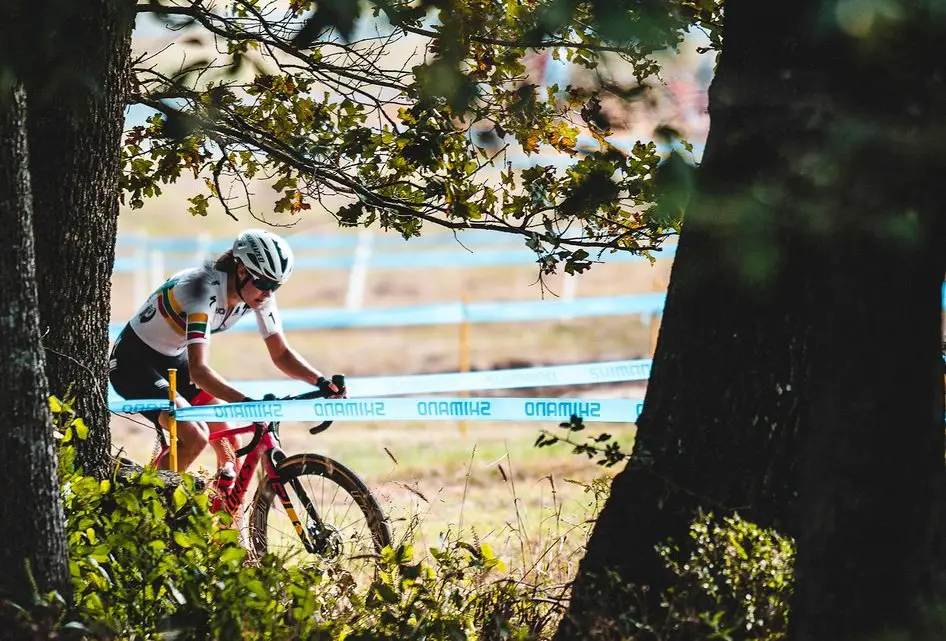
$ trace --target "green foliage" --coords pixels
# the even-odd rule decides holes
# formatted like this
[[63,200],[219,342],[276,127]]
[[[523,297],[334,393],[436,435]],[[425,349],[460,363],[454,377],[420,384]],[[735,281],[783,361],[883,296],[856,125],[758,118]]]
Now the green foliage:
[[[263,8],[257,0],[238,0],[212,10],[199,3],[177,2],[155,15],[182,31],[168,56],[179,62],[136,67],[136,101],[160,113],[125,134],[123,198],[134,209],[186,174],[202,179],[207,192],[190,197],[190,213],[204,216],[215,201],[230,214],[243,207],[252,215],[253,180],[264,180],[277,192],[272,211],[297,215],[328,196],[339,196],[336,217],[343,226],[379,225],[408,237],[419,235],[424,221],[454,228],[488,228],[522,235],[544,271],[582,271],[592,263],[588,251],[575,258],[576,247],[614,248],[646,253],[680,225],[680,202],[671,188],[671,203],[658,211],[657,202],[669,190],[654,184],[661,159],[653,143],[640,142],[627,154],[608,144],[611,114],[602,105],[639,97],[641,84],[659,73],[655,53],[678,45],[686,29],[695,25],[716,35],[720,8],[716,0],[686,2],[445,0],[420,5],[394,0],[351,2],[293,2],[282,12]],[[593,74],[577,86],[543,88],[527,72],[525,59],[538,51],[595,70],[607,56],[625,61],[635,72],[637,86],[616,86]],[[555,152],[571,155],[578,161],[565,172],[545,164],[514,170],[508,155],[517,149],[527,155]],[[354,21],[359,14],[380,17],[379,36],[355,40]],[[578,148],[578,135],[584,133],[596,141],[595,148]],[[211,52],[209,34],[216,36],[219,51]]]
[[77,609],[92,628],[102,634],[152,638],[160,631],[173,631],[187,638],[236,638],[246,626],[261,633],[292,621],[292,601],[280,597],[294,586],[314,584],[321,580],[321,573],[304,567],[284,568],[265,560],[259,564],[245,564],[247,552],[239,543],[237,530],[229,528],[229,518],[209,514],[207,493],[195,491],[193,478],[183,475],[181,484],[170,493],[156,469],[146,469],[128,480],[97,480],[69,470],[71,449],[63,452],[63,493],[67,523],[70,564]]
[[[667,611],[658,623],[651,613],[632,611],[608,624],[612,629],[602,638],[652,638],[665,639],[708,638],[774,641],[785,638],[788,624],[788,605],[793,589],[794,542],[772,530],[768,530],[734,516],[717,519],[711,514],[702,514],[690,525],[690,540],[681,546],[670,544],[662,546],[657,550],[676,579],[664,598]],[[536,442],[536,447],[546,447],[559,443],[571,444],[573,453],[585,456],[606,467],[632,460],[630,453],[622,450],[609,434],[584,435],[585,425],[580,417],[573,415],[569,421],[558,426],[567,432],[563,435],[542,431]],[[616,584],[610,576],[599,580],[598,590],[615,592],[605,598],[619,602],[635,601],[633,587]],[[631,464],[649,465],[648,458],[644,452],[637,452]]]
[[692,522],[687,541],[659,546],[657,550],[670,573],[669,586],[661,593],[661,607],[654,612],[634,605],[648,602],[643,597],[649,586],[624,585],[614,574],[598,577],[583,598],[592,599],[601,606],[598,611],[612,613],[611,618],[599,617],[588,637],[601,641],[687,641],[691,639],[714,639],[732,641],[777,641],[787,638],[789,606],[793,590],[794,542],[771,530],[761,528],[736,516],[716,518],[711,514],[701,514]]
[[702,514],[692,523],[685,553],[673,545],[660,546],[659,553],[679,580],[667,595],[670,607],[688,627],[692,626],[702,631],[701,638],[722,638],[758,641],[776,641],[786,638],[789,616],[788,606],[794,587],[793,569],[795,556],[794,542],[773,530],[765,529],[735,516],[718,519],[711,514]]
[[582,418],[573,414],[569,421],[561,423],[559,427],[567,432],[563,435],[554,434],[542,429],[535,443],[536,447],[547,447],[560,443],[571,444],[573,453],[585,456],[590,459],[597,459],[596,463],[605,467],[611,467],[630,458],[630,454],[622,449],[620,445],[613,440],[613,436],[607,433],[603,433],[592,435],[583,435],[585,440],[577,440],[586,427]]
[[78,621],[71,620],[69,604],[58,592],[54,591],[44,595],[37,591],[35,583],[33,583],[33,595],[31,603],[21,605],[0,599],[0,629],[4,631],[5,638],[40,641],[46,639],[55,639],[59,641],[79,640],[89,638],[91,631]]
[[66,515],[71,575],[75,593],[74,613],[79,622],[67,620],[55,596],[15,611],[18,622],[37,622],[35,628],[62,634],[86,632],[96,638],[175,639],[444,639],[536,639],[540,629],[550,635],[554,609],[535,601],[536,589],[500,575],[505,569],[488,546],[446,539],[442,548],[431,550],[431,562],[414,562],[411,547],[384,550],[375,581],[362,587],[328,563],[300,563],[268,555],[261,559],[250,559],[228,517],[209,514],[207,494],[195,489],[194,480],[185,474],[173,491],[167,484],[168,475],[151,468],[101,481],[73,470],[74,450],[68,446],[61,449],[61,476]]
[[[37,595],[31,605],[0,604],[0,622],[8,622],[38,638],[218,639],[479,640],[527,641],[551,638],[568,598],[567,588],[531,571],[513,577],[487,544],[444,534],[440,546],[429,549],[429,560],[416,562],[412,546],[384,549],[373,582],[362,586],[326,561],[275,558],[250,559],[228,515],[210,515],[207,496],[192,477],[146,469],[131,474],[118,472],[106,481],[86,476],[74,468],[75,452],[69,439],[60,450],[60,468],[74,600],[70,608],[57,594]],[[691,526],[689,541],[657,548],[674,579],[665,593],[665,611],[657,613],[615,609],[613,620],[600,622],[601,638],[644,639],[709,638],[776,641],[785,637],[793,578],[794,547],[792,541],[736,517],[716,519],[711,514],[699,516]],[[60,434],[82,437],[80,422],[68,403],[50,399]],[[607,577],[598,584],[601,600],[627,603],[638,587],[622,585]],[[609,489],[604,479],[587,486],[600,506]],[[561,426],[573,434],[583,430],[581,420],[576,417]],[[602,455],[600,447],[580,451]],[[611,438],[604,434],[594,439],[599,444]]]
[[73,399],[64,401],[52,395],[49,399],[50,410],[53,417],[54,429],[59,436],[61,443],[68,444],[75,438],[85,440],[88,435],[88,428],[83,419],[77,415],[72,406]]
[[[416,561],[410,545],[384,549],[373,582],[360,586],[328,563],[291,561],[271,556],[250,560],[227,516],[210,515],[206,496],[186,474],[172,490],[167,481],[172,477],[153,469],[100,481],[73,470],[74,449],[61,447],[61,473],[75,602],[70,607],[56,594],[37,596],[31,605],[0,604],[0,621],[28,631],[32,638],[243,639],[450,640],[528,641],[551,638],[568,598],[567,587],[532,575],[512,577],[488,545],[443,534],[440,546],[431,548],[428,561]],[[693,524],[685,546],[665,545],[658,550],[675,579],[665,595],[665,613],[616,610],[612,621],[600,622],[601,638],[644,639],[716,638],[775,641],[784,638],[792,585],[793,545],[789,540],[735,517],[718,520],[703,514]],[[602,601],[637,590],[606,580],[600,583]],[[600,501],[608,491],[604,480],[588,487]]]

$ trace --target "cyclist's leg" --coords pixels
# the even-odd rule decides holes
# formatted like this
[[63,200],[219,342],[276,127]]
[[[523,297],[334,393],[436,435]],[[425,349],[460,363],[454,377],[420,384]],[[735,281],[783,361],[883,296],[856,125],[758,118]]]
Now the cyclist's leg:
[[[131,328],[126,326],[113,346],[110,356],[109,379],[115,391],[126,400],[167,398],[169,385],[167,372],[169,368],[186,369],[186,356],[176,357],[157,353],[141,341]],[[178,423],[179,447],[183,445],[185,450],[202,449],[208,441],[205,435],[201,440],[201,432],[208,433],[208,427],[185,423]],[[160,435],[168,424],[168,411],[150,410],[139,413],[154,424]],[[178,396],[184,406],[199,391],[190,384],[189,376],[185,375],[179,385]],[[157,462],[159,467],[166,469],[170,463],[166,459]]]
[[[168,378],[168,369],[173,368],[178,371],[176,395],[176,406],[180,408],[191,406],[193,399],[199,395],[201,391],[190,381],[186,352],[178,356],[155,355],[151,350],[139,350],[141,358],[131,366],[137,370],[134,375],[137,379],[136,391],[142,395],[137,398],[167,398],[170,385]],[[178,471],[185,471],[206,447],[209,439],[209,429],[204,421],[176,421],[178,461]],[[155,424],[158,429],[167,431],[169,424],[169,411],[142,412]],[[161,469],[170,469],[170,457],[166,456],[157,461],[157,466]],[[115,384],[115,380],[123,375],[128,368],[120,367],[113,372],[113,386],[120,392]]]
[[[184,471],[193,463],[206,446],[209,440],[209,429],[206,423],[198,421],[176,421],[177,441],[178,471]],[[158,416],[158,420],[161,427],[167,431],[169,424],[169,412],[161,411]],[[192,405],[183,397],[178,395],[176,402],[177,408],[183,408]],[[158,463],[158,467],[162,469],[169,469],[170,461],[164,456]]]
[[[237,459],[236,452],[243,445],[239,435],[232,435],[219,439],[214,439],[210,443],[216,454],[218,469],[228,462],[233,464],[235,472],[239,473],[242,460]],[[221,400],[214,397],[201,390],[191,401],[193,405],[201,405],[224,404]],[[231,428],[231,424],[223,422],[208,422],[209,433],[213,433]]]
[[[208,444],[211,429],[209,423],[202,421],[177,421],[177,430],[179,442],[178,454],[179,470],[185,470],[195,460]],[[178,385],[177,394],[178,407],[184,407],[213,404],[221,402],[197,387],[191,380],[188,363],[186,355],[182,355],[177,364],[178,373],[177,380]],[[167,427],[168,412],[162,412],[163,427]],[[220,457],[218,453],[218,468],[221,464]]]

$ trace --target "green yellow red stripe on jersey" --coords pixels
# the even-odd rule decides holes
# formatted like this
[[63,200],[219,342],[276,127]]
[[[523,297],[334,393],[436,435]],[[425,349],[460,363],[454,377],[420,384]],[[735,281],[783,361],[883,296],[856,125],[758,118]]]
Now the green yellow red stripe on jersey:
[[186,340],[188,341],[205,339],[207,334],[208,316],[206,313],[192,313],[187,316]]
[[187,328],[184,315],[176,301],[173,292],[173,287],[174,283],[169,283],[161,288],[157,297],[157,306],[160,313],[174,330],[174,331],[183,336]]

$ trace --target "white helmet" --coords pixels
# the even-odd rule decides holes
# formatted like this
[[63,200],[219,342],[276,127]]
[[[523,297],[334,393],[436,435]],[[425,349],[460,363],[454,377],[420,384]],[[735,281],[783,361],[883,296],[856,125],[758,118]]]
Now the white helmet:
[[286,240],[266,230],[250,229],[242,232],[235,240],[232,249],[234,257],[243,265],[253,277],[267,279],[281,285],[289,280],[294,264],[294,259],[292,251]]

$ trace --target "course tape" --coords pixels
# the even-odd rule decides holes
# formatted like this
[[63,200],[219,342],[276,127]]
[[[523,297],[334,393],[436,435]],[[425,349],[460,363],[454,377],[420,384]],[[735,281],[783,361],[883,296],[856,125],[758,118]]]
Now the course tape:
[[[467,372],[392,376],[350,377],[346,380],[349,398],[378,397],[466,391],[498,390],[550,386],[593,384],[635,381],[645,381],[650,377],[651,359],[636,359],[563,365]],[[310,391],[312,386],[304,382],[292,379],[232,381],[232,385],[250,397],[260,398],[269,393],[279,396],[291,396]],[[125,402],[110,388],[108,401],[118,403]],[[167,401],[159,409],[165,409]]]
[[[661,293],[598,297],[585,297],[569,300],[524,301],[476,303],[464,304],[460,302],[416,306],[351,309],[340,308],[286,309],[280,310],[284,330],[304,330],[308,329],[439,325],[465,322],[480,323],[517,322],[600,316],[660,314],[663,308],[665,295]],[[257,332],[255,323],[238,321],[228,332]],[[116,338],[125,323],[109,324],[110,339]]]
[[[178,409],[175,414],[178,421],[319,421],[454,421],[458,420],[535,422],[568,421],[573,414],[582,417],[585,422],[605,422],[636,423],[644,401],[637,399],[496,398],[365,398],[355,399],[257,402],[190,407]],[[110,403],[110,409],[115,412],[132,413],[153,409],[167,410],[169,401],[158,399]]]
[[576,414],[588,422],[609,422],[632,423],[636,421],[642,406],[642,400],[615,399],[512,398],[366,398],[361,399],[273,401],[189,407],[176,410],[176,420],[212,421],[354,421],[444,421],[468,420],[487,421],[564,421]]
[[114,400],[110,393],[108,407],[111,412],[130,414],[154,410],[165,410],[169,409],[169,401],[166,399],[150,399]]
[[[645,381],[650,377],[651,359],[637,359],[617,361],[470,372],[398,376],[348,377],[346,381],[349,398],[379,397],[465,391],[498,390],[549,386],[595,384],[634,381]],[[277,396],[296,395],[310,390],[311,386],[302,381],[290,380],[257,381],[232,382],[235,387],[251,397],[258,398],[269,392]]]

